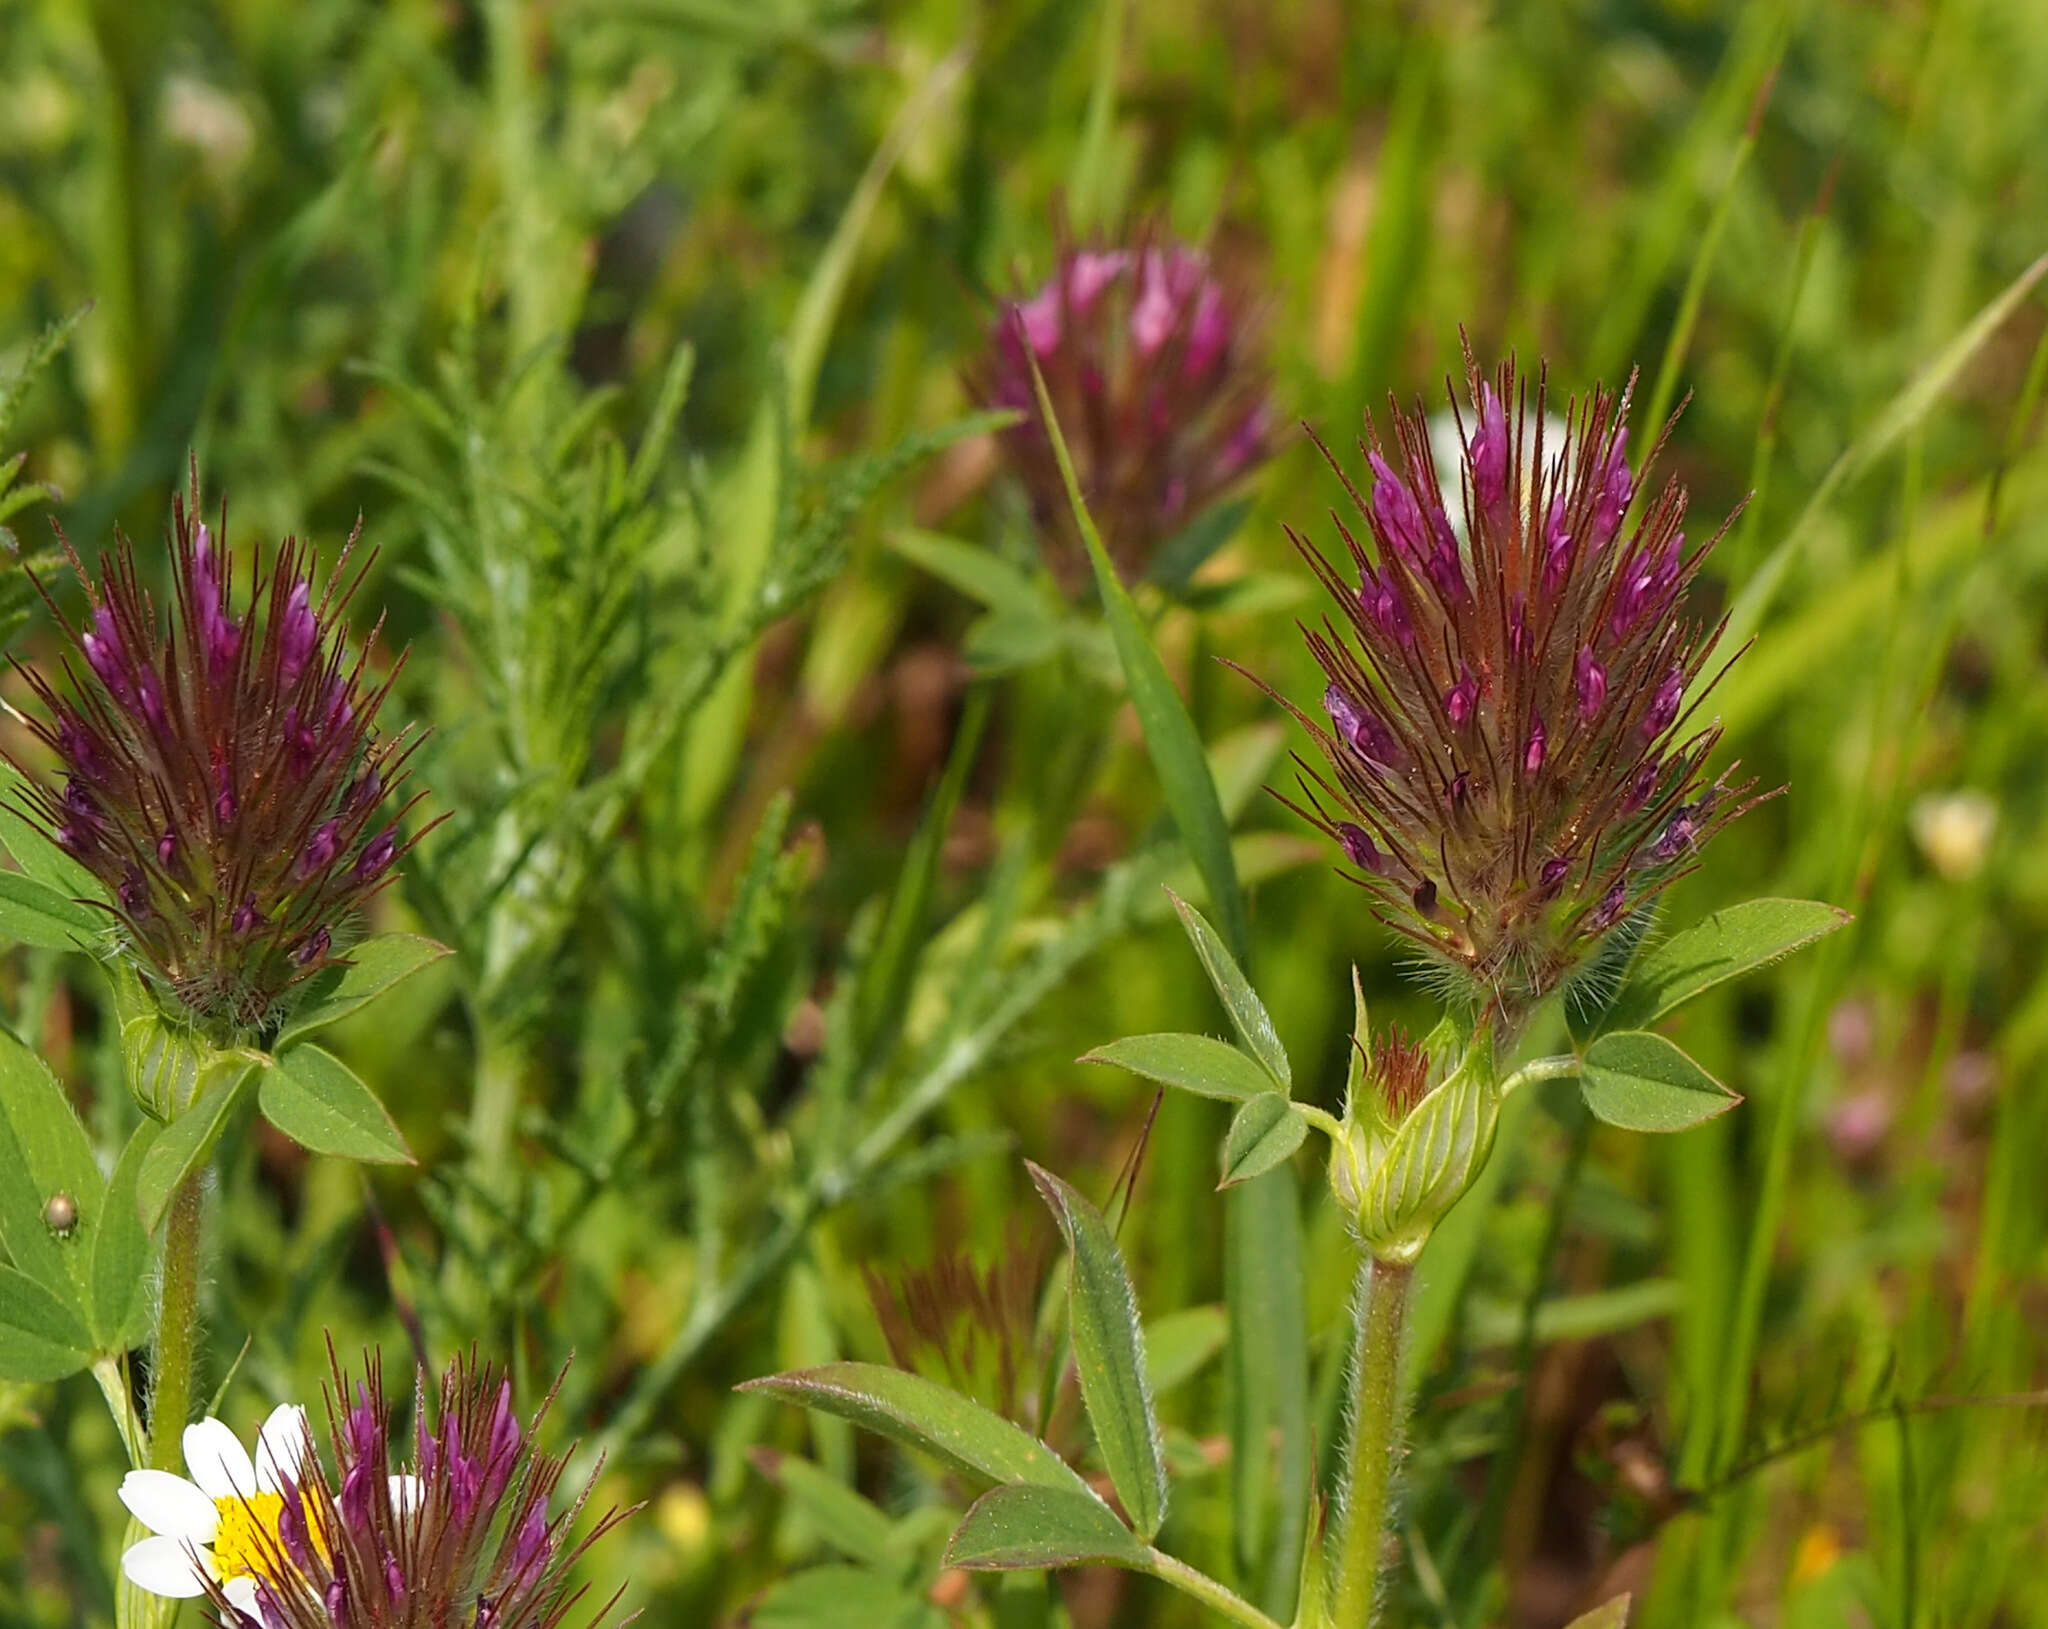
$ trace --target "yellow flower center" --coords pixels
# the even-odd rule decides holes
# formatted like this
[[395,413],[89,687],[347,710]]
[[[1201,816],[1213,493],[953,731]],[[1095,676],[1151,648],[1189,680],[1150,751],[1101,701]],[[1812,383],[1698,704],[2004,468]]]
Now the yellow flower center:
[[241,1577],[277,1580],[288,1565],[280,1528],[285,1499],[278,1493],[262,1492],[216,1500],[218,1523],[213,1546],[214,1559],[223,1581]]

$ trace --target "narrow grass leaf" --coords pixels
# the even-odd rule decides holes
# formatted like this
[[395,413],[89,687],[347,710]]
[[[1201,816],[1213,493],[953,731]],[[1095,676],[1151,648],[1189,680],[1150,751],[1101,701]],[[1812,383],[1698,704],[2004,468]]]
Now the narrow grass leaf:
[[1237,498],[1211,504],[1161,545],[1146,572],[1146,578],[1178,597],[1185,595],[1196,572],[1234,536],[1253,507],[1249,499]]
[[1601,1036],[1587,1051],[1580,1079],[1582,1096],[1591,1112],[1604,1123],[1633,1131],[1657,1133],[1685,1130],[1725,1112],[1743,1100],[1741,1096],[1717,1081],[1668,1039],[1648,1031],[1622,1031]]
[[1168,895],[1198,956],[1246,1050],[1284,1092],[1292,1086],[1289,1062],[1269,1013],[1243,972],[1236,957],[1200,912],[1168,888]]
[[822,1541],[851,1559],[886,1567],[900,1559],[896,1546],[896,1524],[887,1513],[850,1487],[807,1460],[756,1447],[750,1456],[759,1471],[782,1490],[793,1506],[808,1516]]
[[1104,614],[1168,809],[1221,919],[1224,939],[1233,954],[1242,960],[1249,945],[1249,917],[1233,861],[1228,827],[1203,745],[1180,695],[1151,642],[1090,517],[1044,381],[1033,360],[1033,379],[1040,409],[1093,570]]
[[282,1052],[296,1042],[351,1015],[416,973],[451,953],[448,947],[421,935],[391,933],[372,936],[351,949],[346,962],[322,975],[308,991],[278,1035],[274,1050]]
[[977,1571],[1052,1568],[1095,1563],[1141,1568],[1146,1562],[1146,1548],[1100,1499],[1089,1493],[1022,1485],[993,1488],[970,1508],[948,1545],[943,1565]]
[[1311,1469],[1307,1290],[1299,1190],[1292,1168],[1282,1165],[1260,1179],[1229,1191],[1225,1206],[1225,1292],[1231,1331],[1225,1356],[1229,1385],[1233,1537],[1240,1576],[1267,1615],[1283,1620],[1291,1616],[1298,1579],[1295,1563],[1303,1543]]
[[973,1401],[920,1376],[884,1366],[855,1362],[838,1362],[746,1382],[739,1390],[758,1392],[842,1418],[900,1444],[929,1453],[957,1471],[996,1483],[1023,1483],[1086,1494],[1086,1483],[1045,1444]]
[[1994,337],[2048,271],[2048,253],[2032,263],[1974,317],[1888,404],[1834,461],[1782,539],[1753,574],[1732,603],[1723,648],[1738,649],[1759,628],[1792,562],[1838,489],[1856,478],[1891,451],[1939,403],[1980,350]]
[[1769,898],[1749,901],[1722,909],[1657,945],[1641,957],[1598,1023],[1601,1031],[1643,1028],[1710,988],[1776,962],[1834,932],[1852,920],[1850,913],[1823,902]]
[[1228,1318],[1222,1306],[1208,1305],[1189,1308],[1147,1322],[1145,1328],[1146,1373],[1155,1399],[1191,1379],[1222,1351],[1228,1334]]
[[88,1366],[92,1358],[90,1334],[75,1311],[38,1281],[10,1267],[0,1266],[0,1381],[37,1382],[59,1380]]
[[1082,1056],[1081,1062],[1115,1065],[1152,1080],[1211,1098],[1237,1102],[1266,1095],[1285,1101],[1278,1083],[1254,1060],[1238,1048],[1204,1035],[1160,1033],[1128,1037],[1105,1044]]
[[1050,658],[1061,649],[1067,636],[1060,623],[1041,612],[1025,614],[1005,610],[990,613],[976,621],[963,638],[962,654],[975,674],[990,677],[1030,667]]
[[989,711],[991,693],[985,684],[971,689],[943,772],[904,859],[874,954],[862,969],[855,1006],[862,1053],[873,1061],[893,1038],[929,938],[928,921],[946,839],[978,753]]
[[1164,1520],[1168,1494],[1163,1456],[1144,1357],[1144,1340],[1133,1288],[1108,1224],[1093,1204],[1059,1177],[1027,1161],[1027,1168],[1059,1226],[1070,1249],[1069,1302],[1071,1340],[1083,1401],[1111,1479],[1136,1531],[1149,1541]]
[[414,1162],[403,1138],[375,1094],[345,1063],[316,1045],[303,1044],[280,1056],[262,1075],[258,1103],[270,1124],[310,1152],[381,1164],[410,1164]]
[[928,530],[904,527],[893,532],[885,539],[892,550],[990,610],[1049,621],[1053,612],[1045,594],[1019,569],[988,548]]
[[1298,1108],[1278,1093],[1266,1093],[1245,1101],[1234,1116],[1223,1143],[1219,1188],[1232,1187],[1262,1175],[1289,1159],[1305,1140],[1309,1124]]

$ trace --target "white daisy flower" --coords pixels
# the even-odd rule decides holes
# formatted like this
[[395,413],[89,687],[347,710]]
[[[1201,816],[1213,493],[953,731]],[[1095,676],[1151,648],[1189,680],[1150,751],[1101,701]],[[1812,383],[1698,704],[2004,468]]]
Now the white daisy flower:
[[181,1441],[189,1479],[158,1469],[129,1471],[118,1490],[122,1503],[154,1534],[130,1547],[122,1558],[123,1572],[139,1588],[162,1597],[185,1599],[203,1596],[211,1582],[236,1609],[256,1620],[259,1581],[273,1576],[285,1553],[279,1530],[288,1491],[298,1485],[312,1442],[305,1408],[286,1404],[274,1410],[259,1431],[254,1459],[229,1427],[211,1416],[186,1428]]

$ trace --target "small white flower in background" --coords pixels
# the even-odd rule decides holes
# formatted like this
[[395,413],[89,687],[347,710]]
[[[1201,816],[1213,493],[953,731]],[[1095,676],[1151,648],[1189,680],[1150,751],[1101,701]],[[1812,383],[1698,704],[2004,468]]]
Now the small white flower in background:
[[[1467,544],[1465,509],[1462,493],[1460,470],[1466,458],[1466,441],[1460,434],[1457,417],[1447,409],[1430,414],[1427,425],[1432,458],[1438,472],[1440,501],[1459,544]],[[1545,465],[1551,464],[1561,449],[1566,454],[1559,478],[1566,483],[1572,479],[1571,453],[1576,449],[1569,422],[1555,413],[1543,414],[1541,436]],[[1534,472],[1536,431],[1532,424],[1523,454],[1522,478],[1526,484]],[[1470,434],[1474,427],[1468,413],[1465,433]]]
[[1925,857],[1938,874],[1949,882],[1963,882],[1977,874],[1985,861],[1998,823],[1998,807],[1991,797],[1980,791],[1966,789],[1947,793],[1930,793],[1917,800],[1910,813],[1911,830]]
[[171,140],[197,152],[214,181],[230,180],[248,159],[255,145],[256,131],[248,114],[230,93],[199,78],[175,73],[164,84],[161,108],[162,130]]
[[125,1476],[118,1492],[124,1506],[155,1535],[130,1547],[123,1556],[123,1572],[138,1587],[156,1595],[178,1599],[199,1598],[213,1582],[237,1609],[256,1619],[259,1580],[272,1575],[285,1554],[279,1530],[288,1489],[297,1487],[311,1442],[306,1410],[294,1404],[275,1409],[259,1431],[254,1459],[229,1427],[211,1416],[187,1428],[181,1440],[189,1479],[159,1469],[134,1470]]

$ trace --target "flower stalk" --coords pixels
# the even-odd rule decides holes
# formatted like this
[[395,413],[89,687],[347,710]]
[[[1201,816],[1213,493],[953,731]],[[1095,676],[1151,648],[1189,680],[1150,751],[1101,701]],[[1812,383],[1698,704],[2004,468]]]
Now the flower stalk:
[[1333,1629],[1364,1629],[1377,1621],[1378,1583],[1385,1551],[1393,1473],[1402,1451],[1405,1409],[1399,1374],[1402,1345],[1413,1281],[1413,1267],[1368,1256],[1362,1266],[1354,1310],[1356,1338],[1351,1394],[1352,1434],[1346,1458],[1337,1539]]
[[166,1224],[161,1287],[152,1349],[149,1467],[160,1470],[172,1470],[179,1464],[181,1435],[190,1416],[194,1385],[198,1328],[198,1291],[205,1176],[203,1166],[186,1176],[172,1197]]

